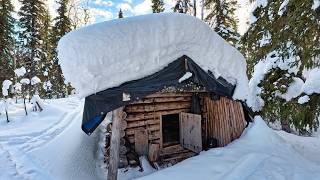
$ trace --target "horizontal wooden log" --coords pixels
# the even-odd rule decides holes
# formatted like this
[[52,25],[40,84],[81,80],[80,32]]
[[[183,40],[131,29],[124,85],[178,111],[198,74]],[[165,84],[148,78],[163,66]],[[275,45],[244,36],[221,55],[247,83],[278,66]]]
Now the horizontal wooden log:
[[168,103],[158,103],[150,105],[131,105],[126,107],[125,111],[128,113],[149,112],[159,111],[168,110],[181,109],[186,108],[190,108],[191,106],[191,102],[170,102]]
[[196,155],[196,153],[189,151],[189,152],[178,154],[176,154],[171,157],[166,158],[162,158],[162,161],[165,162],[171,161],[174,160],[180,161],[194,156]]
[[179,151],[185,149],[179,144],[175,145],[169,146],[168,147],[162,148],[161,153],[164,153],[174,151]]
[[185,92],[179,93],[164,93],[158,92],[160,93],[156,93],[146,96],[146,98],[162,97],[170,97],[185,96],[192,96],[192,93],[183,93]]
[[175,97],[171,96],[173,97],[163,97],[149,98],[145,98],[142,100],[135,102],[134,102],[130,105],[139,105],[144,104],[148,105],[148,104],[150,105],[152,103],[156,103],[173,102],[186,102],[191,101],[191,96],[181,96]]
[[[155,125],[151,125],[147,127],[146,128],[146,129],[148,132],[153,131],[160,131],[160,124],[153,124]],[[135,130],[139,129],[140,128],[142,127],[138,127],[136,128],[127,128],[126,130],[126,134],[129,135],[133,135]]]
[[151,119],[139,121],[128,121],[127,127],[128,129],[131,128],[145,126],[149,125],[158,124],[160,123],[160,119],[158,118],[156,119]]
[[188,108],[178,108],[171,110],[165,110],[152,112],[144,113],[140,113],[128,114],[127,118],[126,119],[127,123],[129,121],[134,121],[147,119],[151,119],[157,117],[155,118],[160,118],[160,115],[163,114],[173,114],[183,112],[188,112],[190,111],[190,107]]
[[[148,134],[148,137],[149,141],[155,142],[152,140],[159,140],[160,138],[160,132],[158,131],[154,131],[156,132],[152,132],[151,134]],[[130,143],[134,143],[135,139],[134,141],[134,135],[129,135],[127,136]]]

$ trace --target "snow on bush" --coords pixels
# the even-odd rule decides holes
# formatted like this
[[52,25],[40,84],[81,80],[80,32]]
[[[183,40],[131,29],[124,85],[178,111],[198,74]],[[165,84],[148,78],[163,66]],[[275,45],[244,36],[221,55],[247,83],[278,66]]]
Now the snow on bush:
[[31,78],[31,85],[37,85],[35,84],[41,83],[41,81],[37,76],[33,76],[35,77]]
[[8,93],[8,91],[10,87],[11,84],[12,86],[12,82],[9,80],[4,80],[2,84],[2,92],[3,96],[8,96],[9,91]]
[[315,68],[313,69],[308,71],[304,73],[306,80],[303,86],[303,92],[304,92],[309,95],[316,93],[320,94],[320,68]]
[[278,15],[281,16],[282,16],[285,11],[286,11],[288,3],[289,3],[289,0],[284,0],[282,4],[280,6],[278,11]]
[[308,95],[304,95],[306,96],[303,96],[298,99],[298,103],[301,104],[307,103],[310,99]]
[[101,23],[78,29],[67,34],[59,41],[58,50],[58,55],[63,73],[67,81],[71,83],[76,89],[82,97],[90,95],[109,88],[118,86],[123,83],[129,81],[139,79],[152,74],[162,69],[170,63],[183,55],[187,55],[206,71],[209,70],[213,72],[216,78],[221,76],[230,83],[237,84],[233,98],[243,100],[247,99],[248,87],[248,80],[246,74],[246,63],[244,58],[238,51],[224,40],[205,23],[194,17],[183,14],[175,13],[160,13],[114,20]]
[[46,92],[47,91],[51,90],[52,86],[52,85],[50,81],[47,81],[43,83],[43,88]]
[[24,85],[30,84],[30,80],[26,78],[24,78],[20,80],[20,83]]
[[299,96],[302,92],[302,87],[304,83],[305,82],[301,79],[296,77],[293,77],[293,82],[289,84],[289,88],[288,86],[287,91],[283,94],[279,93],[278,92],[276,96],[281,97],[281,98],[287,100],[285,101],[290,101],[290,100]]
[[38,109],[37,105],[38,105],[43,109],[44,108],[44,104],[42,99],[41,99],[39,95],[33,95],[32,99],[31,100],[32,105],[33,103],[34,109]]
[[[278,61],[278,57],[276,56],[271,57],[269,53],[265,61],[261,61],[255,65],[253,75],[249,82],[249,87],[250,95],[248,99],[247,104],[255,111],[260,111],[264,105],[264,100],[260,97],[262,89],[258,86],[264,79],[266,74],[271,70],[275,68],[279,68],[282,70],[286,70],[290,73],[297,74],[297,67],[290,67],[291,60]],[[308,95],[315,93],[320,95],[320,68],[315,68],[310,70],[306,70],[303,75],[304,81],[297,77],[293,77],[293,82],[289,84],[286,92],[282,94],[283,93],[277,92],[275,94],[276,96],[289,101],[300,96],[304,93]],[[299,103],[302,104],[308,102],[306,97],[301,99]]]
[[17,76],[20,77],[24,75],[25,75],[26,71],[27,70],[23,67],[19,68],[14,70],[14,71]]
[[313,0],[313,2],[312,9],[315,10],[320,6],[320,0]]
[[14,85],[15,92],[21,92],[22,90],[22,84],[18,82]]
[[[272,70],[273,69],[278,68],[282,70],[286,70],[289,73],[297,74],[298,70],[298,66],[291,67],[291,64],[297,60],[292,57],[288,58],[289,59],[280,60],[279,56],[277,52],[271,52],[266,56],[265,60],[261,61],[258,62],[254,67],[254,71],[252,77],[249,82],[249,96],[247,102],[247,104],[251,107],[253,111],[260,111],[264,105],[264,101],[261,97],[260,95],[262,91],[262,88],[258,86],[264,79],[266,74]],[[296,87],[292,88],[292,92],[296,92]],[[288,94],[284,96],[286,96],[288,100],[288,96],[292,96],[292,94]]]
[[268,0],[254,0],[256,1],[252,1],[251,5],[250,3],[250,8],[249,8],[251,13],[250,13],[251,15],[249,19],[250,23],[251,24],[257,21],[257,19],[253,14],[253,13],[255,10],[256,9],[259,7],[263,7],[263,8],[267,6],[268,2]]

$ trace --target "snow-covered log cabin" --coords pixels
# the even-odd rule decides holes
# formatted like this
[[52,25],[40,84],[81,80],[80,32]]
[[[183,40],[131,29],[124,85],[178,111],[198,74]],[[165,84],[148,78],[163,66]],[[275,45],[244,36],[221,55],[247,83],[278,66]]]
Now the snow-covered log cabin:
[[[113,112],[110,163],[115,163],[120,155],[120,164],[116,162],[117,166],[121,167],[135,163],[136,156],[147,156],[150,162],[159,164],[174,163],[195,155],[204,150],[211,148],[224,146],[240,136],[249,118],[245,103],[248,91],[248,80],[246,74],[246,63],[244,57],[233,47],[225,41],[200,20],[191,16],[180,14],[165,13],[140,16],[114,20],[92,25],[69,33],[60,40],[58,48],[60,63],[65,77],[85,100],[82,128],[85,133],[91,134],[104,119],[109,112]],[[105,156],[109,157],[109,150]]]

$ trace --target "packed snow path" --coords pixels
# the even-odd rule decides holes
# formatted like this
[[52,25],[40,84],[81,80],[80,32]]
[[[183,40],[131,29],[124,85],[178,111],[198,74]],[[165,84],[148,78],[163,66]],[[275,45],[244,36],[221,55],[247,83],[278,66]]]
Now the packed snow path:
[[[101,134],[100,128],[89,137],[82,132],[80,126],[81,125],[83,102],[75,98],[68,98],[55,100],[46,100],[44,111],[40,112],[31,112],[29,105],[29,115],[25,117],[22,102],[9,104],[9,116],[11,121],[8,125],[2,112],[0,119],[0,180],[19,180],[23,179],[40,180],[67,180],[71,179],[98,180],[106,178],[106,172],[101,167],[101,143],[98,138]],[[279,131],[274,131],[267,127],[260,117],[245,131],[240,139],[223,148],[218,148],[203,152],[198,156],[186,160],[174,166],[155,172],[147,165],[147,161],[143,161],[145,172],[138,172],[139,168],[131,169],[120,169],[119,174],[119,180],[139,178],[156,180],[171,179],[199,179],[256,180],[274,180],[291,179],[296,180],[307,179],[316,180],[320,179],[320,135],[315,133],[315,137],[302,137]]]
[[9,124],[5,124],[5,117],[1,115],[0,132],[0,168],[1,170],[0,179],[30,179],[34,180],[55,179],[100,179],[102,175],[99,176],[99,169],[96,162],[97,140],[94,133],[91,138],[81,132],[80,123],[81,125],[83,103],[76,98],[67,98],[69,99],[47,100],[44,112],[31,112],[29,109],[29,115],[25,117],[23,107],[21,103],[11,103],[9,107],[9,117],[11,121]]

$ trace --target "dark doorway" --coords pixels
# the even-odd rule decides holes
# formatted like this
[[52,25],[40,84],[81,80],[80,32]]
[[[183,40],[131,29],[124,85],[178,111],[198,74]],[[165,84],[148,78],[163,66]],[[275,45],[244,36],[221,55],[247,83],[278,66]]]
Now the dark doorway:
[[180,136],[178,135],[180,134],[179,127],[179,114],[169,114],[167,115],[162,115],[162,131],[163,147],[174,145],[179,143]]

